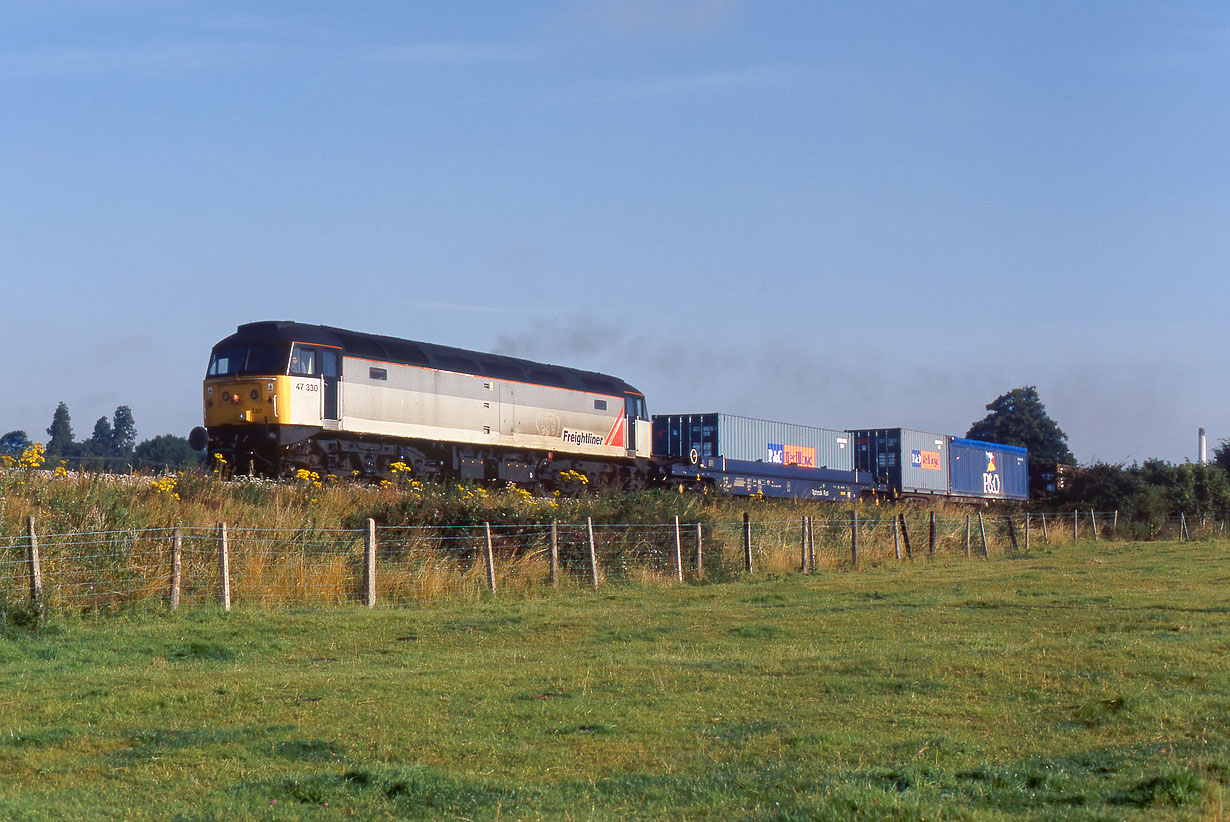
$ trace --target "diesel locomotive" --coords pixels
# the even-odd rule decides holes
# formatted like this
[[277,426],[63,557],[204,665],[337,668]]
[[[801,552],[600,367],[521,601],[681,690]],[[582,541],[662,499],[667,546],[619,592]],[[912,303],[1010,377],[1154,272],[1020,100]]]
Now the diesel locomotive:
[[238,472],[282,477],[303,468],[323,476],[387,477],[399,462],[421,479],[446,477],[514,483],[549,490],[571,491],[588,484],[631,489],[645,486],[652,480],[650,423],[643,394],[619,378],[599,373],[416,341],[288,321],[246,323],[213,347],[203,387],[204,427],[192,430],[190,442]]

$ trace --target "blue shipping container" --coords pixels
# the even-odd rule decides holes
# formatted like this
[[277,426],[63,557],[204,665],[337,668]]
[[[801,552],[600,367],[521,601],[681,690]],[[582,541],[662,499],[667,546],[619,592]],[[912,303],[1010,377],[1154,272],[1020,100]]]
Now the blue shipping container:
[[952,437],[948,445],[949,480],[950,494],[956,496],[995,499],[1028,500],[1028,454],[1026,448]]

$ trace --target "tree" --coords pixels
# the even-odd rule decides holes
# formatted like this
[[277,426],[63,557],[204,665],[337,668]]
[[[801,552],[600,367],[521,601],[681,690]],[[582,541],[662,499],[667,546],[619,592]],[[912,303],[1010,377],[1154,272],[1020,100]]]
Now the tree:
[[112,456],[112,441],[113,433],[111,424],[105,416],[96,421],[91,438],[84,445],[83,451],[85,455],[98,458],[106,458]]
[[138,444],[135,449],[135,457],[141,467],[156,470],[163,470],[185,468],[197,465],[201,462],[202,454],[191,447],[185,438],[167,434],[155,436]]
[[112,456],[124,459],[131,459],[136,439],[136,428],[130,407],[123,405],[116,408],[112,421],[112,433],[110,445]]
[[1075,464],[1076,460],[1067,445],[1067,436],[1048,415],[1038,395],[1036,386],[1026,386],[1002,395],[985,407],[990,413],[980,421],[974,423],[966,434],[968,438],[1024,447],[1028,450],[1031,463],[1052,463]]
[[46,447],[46,455],[51,456],[75,456],[77,449],[73,439],[69,410],[64,402],[60,402],[54,413],[52,423],[46,431],[50,438]]
[[1221,439],[1219,445],[1214,449],[1213,458],[1213,463],[1219,465],[1228,472],[1230,472],[1230,439]]
[[0,455],[16,456],[20,456],[31,443],[27,433],[23,430],[15,430],[7,433],[0,437]]

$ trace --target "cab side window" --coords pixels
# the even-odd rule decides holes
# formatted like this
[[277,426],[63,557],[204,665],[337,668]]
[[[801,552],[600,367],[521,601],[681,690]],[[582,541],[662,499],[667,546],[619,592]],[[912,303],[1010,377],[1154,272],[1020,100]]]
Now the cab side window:
[[312,348],[297,345],[293,348],[289,373],[298,376],[313,376],[319,374],[318,368],[319,352]]

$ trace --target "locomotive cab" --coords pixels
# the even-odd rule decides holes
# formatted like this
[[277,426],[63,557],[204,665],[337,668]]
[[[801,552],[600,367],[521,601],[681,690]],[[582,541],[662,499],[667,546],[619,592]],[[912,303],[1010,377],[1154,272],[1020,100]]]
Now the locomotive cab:
[[256,323],[245,326],[213,347],[202,391],[204,428],[194,429],[189,439],[193,447],[210,448],[212,459],[226,462],[235,470],[271,471],[276,462],[279,448],[303,440],[324,429],[337,427],[340,417],[341,347],[324,341],[299,342],[292,338],[287,323]]
[[627,444],[629,456],[647,458],[651,456],[651,423],[647,410],[644,395],[630,392],[625,395],[625,411],[628,436]]

